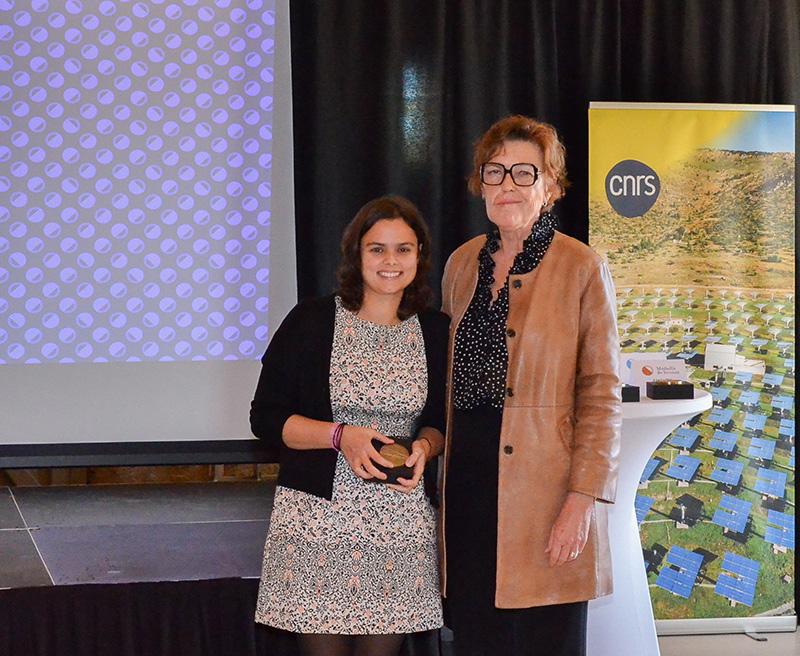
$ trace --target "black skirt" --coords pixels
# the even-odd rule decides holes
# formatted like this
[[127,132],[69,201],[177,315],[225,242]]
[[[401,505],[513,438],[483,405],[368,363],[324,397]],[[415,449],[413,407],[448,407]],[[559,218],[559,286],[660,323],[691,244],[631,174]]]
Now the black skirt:
[[446,491],[447,597],[445,601],[445,623],[454,632],[455,656],[586,656],[586,626],[588,602],[571,603],[520,609],[499,609],[495,607],[497,548],[498,455],[502,412],[492,407],[454,411]]

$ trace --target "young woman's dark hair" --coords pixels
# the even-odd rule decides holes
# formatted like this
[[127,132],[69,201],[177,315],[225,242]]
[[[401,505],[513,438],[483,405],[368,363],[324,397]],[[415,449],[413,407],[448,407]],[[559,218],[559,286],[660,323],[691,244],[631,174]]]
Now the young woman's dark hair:
[[337,272],[337,277],[340,287],[338,293],[342,300],[344,307],[353,312],[360,310],[364,296],[364,282],[362,274],[361,251],[361,242],[364,235],[379,221],[385,219],[401,219],[415,232],[419,245],[417,271],[413,281],[404,291],[398,310],[398,318],[403,320],[419,312],[427,307],[432,298],[432,293],[427,283],[427,276],[432,267],[431,260],[430,234],[428,228],[415,205],[406,199],[398,196],[385,196],[371,201],[362,207],[344,231],[341,247],[342,260]]

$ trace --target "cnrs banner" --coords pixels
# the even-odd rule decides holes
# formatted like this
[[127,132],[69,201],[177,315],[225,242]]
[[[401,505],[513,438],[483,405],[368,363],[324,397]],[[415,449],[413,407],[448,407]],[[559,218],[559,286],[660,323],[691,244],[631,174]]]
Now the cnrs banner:
[[608,259],[617,287],[618,314],[623,361],[643,358],[683,361],[688,379],[714,396],[713,408],[668,434],[642,473],[636,506],[655,619],[793,617],[795,612],[795,239],[795,108],[782,106],[592,104],[590,110],[590,230],[592,246]]

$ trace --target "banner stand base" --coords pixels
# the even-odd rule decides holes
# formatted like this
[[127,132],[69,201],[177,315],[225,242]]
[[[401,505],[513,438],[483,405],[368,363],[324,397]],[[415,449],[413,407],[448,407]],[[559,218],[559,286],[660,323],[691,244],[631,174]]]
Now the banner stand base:
[[755,634],[781,632],[794,632],[797,628],[797,615],[764,617],[766,616],[734,618],[712,618],[661,620],[655,620],[657,634],[661,636],[703,634],[719,634],[734,633]]

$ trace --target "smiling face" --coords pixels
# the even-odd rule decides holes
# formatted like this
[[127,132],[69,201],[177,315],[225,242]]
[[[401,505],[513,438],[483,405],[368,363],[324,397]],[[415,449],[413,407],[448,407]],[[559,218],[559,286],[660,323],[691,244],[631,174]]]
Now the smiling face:
[[502,183],[496,186],[482,184],[481,188],[486,207],[487,215],[491,222],[498,226],[501,232],[519,232],[527,234],[548,203],[552,192],[553,181],[545,170],[544,157],[541,149],[537,144],[526,141],[506,141],[498,152],[491,157],[489,161],[501,164],[507,169],[518,163],[527,163],[534,164],[540,173],[538,179],[533,186],[519,186],[515,184],[510,174],[506,175]]
[[406,287],[413,282],[416,276],[419,248],[418,240],[415,232],[402,218],[380,219],[365,233],[361,240],[361,270],[364,283],[364,304],[382,295],[396,296],[399,303]]

